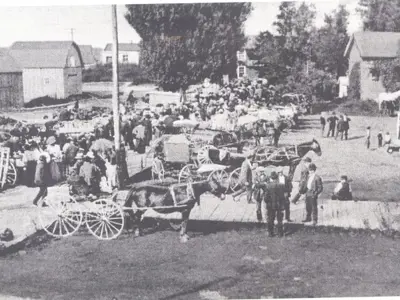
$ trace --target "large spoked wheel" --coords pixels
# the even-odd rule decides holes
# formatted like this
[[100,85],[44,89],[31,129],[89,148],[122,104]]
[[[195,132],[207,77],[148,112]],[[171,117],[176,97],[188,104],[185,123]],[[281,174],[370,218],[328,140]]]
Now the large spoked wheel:
[[212,162],[209,156],[209,149],[216,149],[215,147],[210,145],[206,145],[199,150],[197,154],[197,161],[199,165],[208,164],[212,163]]
[[159,159],[154,159],[152,165],[152,179],[154,180],[158,179],[159,180],[164,180],[165,176],[165,170],[162,161]]
[[10,186],[14,186],[16,184],[17,180],[17,172],[15,167],[13,163],[9,162],[6,177],[6,184]]
[[235,192],[239,190],[240,190],[241,186],[240,185],[240,176],[241,168],[238,168],[236,169],[230,173],[229,178],[229,185],[230,191]]
[[90,233],[98,239],[101,240],[111,240],[116,238],[122,233],[124,226],[125,221],[123,209],[119,205],[114,202],[110,200],[99,199],[94,202],[95,211],[88,212],[86,215],[86,225]]
[[230,190],[229,189],[229,177],[228,173],[224,170],[214,170],[216,171],[212,171],[208,177],[208,179],[209,181],[213,179],[217,181],[219,183],[224,187],[226,187],[226,191]]
[[196,175],[196,169],[197,169],[196,165],[192,164],[186,164],[181,170],[178,177],[178,181],[179,183],[192,182],[194,178]]
[[79,204],[72,198],[65,199],[64,195],[53,196],[44,199],[39,203],[38,214],[39,221],[45,232],[52,236],[59,237],[65,237],[70,236],[76,232],[81,225],[83,219],[83,215]]

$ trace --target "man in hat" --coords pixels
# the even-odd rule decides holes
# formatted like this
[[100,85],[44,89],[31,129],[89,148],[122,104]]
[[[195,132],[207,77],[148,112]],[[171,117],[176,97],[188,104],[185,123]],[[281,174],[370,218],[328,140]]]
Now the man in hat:
[[312,220],[314,227],[317,223],[318,219],[318,197],[323,190],[323,185],[322,180],[320,176],[316,174],[316,166],[313,162],[309,166],[309,174],[307,179],[306,188],[306,219],[302,222],[311,222]]
[[312,161],[309,157],[307,157],[303,159],[303,167],[301,171],[300,179],[299,184],[299,188],[297,193],[294,197],[292,201],[293,204],[296,204],[299,200],[301,196],[301,195],[305,194],[306,188],[307,179],[309,174],[309,170],[308,168]]
[[280,166],[276,168],[276,171],[278,175],[278,179],[279,183],[283,185],[285,189],[284,193],[285,199],[285,207],[284,205],[285,211],[285,220],[288,222],[292,222],[291,218],[290,220],[290,201],[289,201],[292,189],[292,184],[291,182],[286,175],[283,174],[283,167]]
[[335,133],[336,123],[338,120],[337,116],[336,115],[334,111],[331,116],[327,119],[327,121],[329,124],[329,128],[327,136],[328,138],[332,133],[332,137],[335,137]]
[[95,195],[99,194],[100,190],[100,171],[93,162],[94,156],[94,155],[90,150],[86,155],[84,159],[84,162],[79,172],[79,176],[83,178],[87,185],[88,185],[90,190],[90,194]]
[[267,220],[268,236],[274,236],[274,227],[275,217],[277,220],[278,224],[277,226],[278,236],[283,237],[283,212],[285,205],[285,186],[279,182],[279,178],[277,172],[273,171],[270,176],[270,182],[266,183],[265,194],[265,198],[267,210]]

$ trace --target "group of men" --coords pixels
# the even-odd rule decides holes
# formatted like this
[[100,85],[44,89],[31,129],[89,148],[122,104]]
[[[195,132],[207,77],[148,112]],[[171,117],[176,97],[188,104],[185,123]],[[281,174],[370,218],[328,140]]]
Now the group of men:
[[[348,114],[341,114],[338,119],[335,112],[332,112],[330,116],[326,118],[325,118],[324,114],[321,114],[320,118],[321,128],[321,135],[324,136],[326,123],[328,123],[328,128],[327,137],[333,137],[336,139],[340,136],[341,140],[345,139],[346,141],[348,138],[348,132],[350,128],[349,124],[350,120],[350,118],[346,115]],[[336,134],[335,136],[335,132],[336,130]]]
[[[233,194],[234,198],[239,196],[242,192],[247,192],[247,201],[251,203],[253,196],[259,204],[265,202],[267,210],[267,220],[268,236],[275,236],[274,228],[275,218],[277,221],[277,232],[278,236],[283,236],[284,232],[283,227],[283,221],[284,215],[287,222],[291,222],[290,217],[290,199],[292,191],[292,184],[289,178],[283,174],[283,167],[278,167],[268,175],[264,168],[259,167],[257,163],[253,163],[247,158],[242,165],[240,177],[243,188]],[[305,223],[311,222],[315,226],[318,221],[318,197],[323,190],[323,185],[321,177],[316,174],[316,166],[308,157],[303,160],[304,166],[302,171],[299,186],[299,191],[293,198],[292,203],[296,204],[302,195],[305,195],[306,211],[306,218],[302,221]],[[257,210],[257,219],[262,222],[261,210]]]

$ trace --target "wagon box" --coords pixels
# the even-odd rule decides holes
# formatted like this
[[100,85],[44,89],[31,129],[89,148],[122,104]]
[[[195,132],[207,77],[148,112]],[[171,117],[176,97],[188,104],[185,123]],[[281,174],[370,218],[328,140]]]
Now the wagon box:
[[164,142],[164,150],[165,160],[170,162],[183,163],[187,163],[190,159],[190,141],[183,135],[174,135]]

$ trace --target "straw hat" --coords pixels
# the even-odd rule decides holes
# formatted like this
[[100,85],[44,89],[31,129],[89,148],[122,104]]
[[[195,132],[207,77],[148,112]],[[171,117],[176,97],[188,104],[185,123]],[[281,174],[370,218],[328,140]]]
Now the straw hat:
[[94,155],[92,151],[90,151],[86,154],[86,158],[87,157],[91,159],[95,158],[94,157]]

